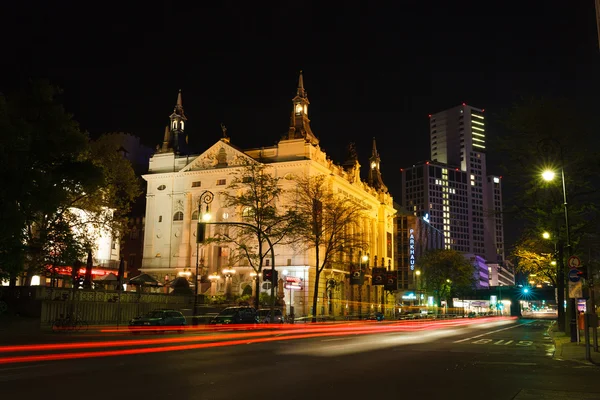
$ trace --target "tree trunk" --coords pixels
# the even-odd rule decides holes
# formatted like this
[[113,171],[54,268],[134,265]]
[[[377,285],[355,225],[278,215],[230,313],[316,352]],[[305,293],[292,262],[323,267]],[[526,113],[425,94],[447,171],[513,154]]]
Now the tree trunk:
[[317,302],[318,298],[319,280],[320,274],[319,261],[319,246],[317,243],[316,250],[316,255],[315,262],[316,260],[315,269],[315,280],[313,293],[312,312],[312,322],[315,323],[317,322]]
[[255,284],[255,289],[254,306],[257,311],[259,308],[260,287],[260,272],[259,272],[256,277]]

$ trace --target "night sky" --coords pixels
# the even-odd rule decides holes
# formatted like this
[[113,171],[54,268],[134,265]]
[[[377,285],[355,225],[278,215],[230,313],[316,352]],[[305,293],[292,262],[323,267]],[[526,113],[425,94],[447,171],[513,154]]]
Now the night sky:
[[[186,129],[192,148],[199,152],[221,138],[220,122],[226,125],[233,144],[243,148],[273,145],[287,130],[299,70],[303,70],[305,87],[309,95],[311,126],[327,153],[337,162],[344,161],[347,143],[356,142],[365,175],[372,137],[376,137],[382,161],[383,179],[400,202],[399,169],[429,157],[428,114],[463,103],[487,109],[489,137],[503,133],[497,120],[514,101],[531,95],[564,96],[597,113],[600,64],[593,0],[447,1],[401,0],[382,7],[382,2],[327,1],[263,2],[220,1],[212,2],[111,2],[16,2],[2,6],[2,56],[0,60],[0,90],[7,93],[34,77],[44,77],[63,88],[65,106],[93,137],[105,132],[124,131],[140,137],[144,144],[153,147],[160,143],[179,89],[183,90],[183,102],[188,121]],[[499,156],[490,149],[488,171],[493,174]]]

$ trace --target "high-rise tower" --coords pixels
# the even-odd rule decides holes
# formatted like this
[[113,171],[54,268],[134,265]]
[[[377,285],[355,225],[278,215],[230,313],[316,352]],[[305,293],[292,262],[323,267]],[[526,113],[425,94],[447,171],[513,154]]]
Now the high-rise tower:
[[[483,257],[492,262],[502,262],[504,255],[503,247],[502,210],[499,181],[499,176],[487,176],[486,155],[486,124],[484,110],[464,104],[430,115],[430,129],[431,161],[453,166],[457,166],[466,173],[468,180],[468,190],[469,212],[468,218],[470,230],[469,234],[470,252]],[[495,250],[496,254],[492,256],[490,248]]]

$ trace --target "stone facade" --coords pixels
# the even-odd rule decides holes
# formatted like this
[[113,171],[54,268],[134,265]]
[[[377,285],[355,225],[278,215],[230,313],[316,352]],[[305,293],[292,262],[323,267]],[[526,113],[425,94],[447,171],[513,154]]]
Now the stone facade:
[[[165,143],[150,160],[148,173],[143,176],[147,183],[143,262],[141,271],[152,275],[160,281],[169,281],[178,276],[194,276],[197,261],[201,275],[218,275],[223,278],[213,280],[212,288],[200,285],[201,293],[213,294],[221,292],[227,283],[234,294],[241,294],[244,287],[252,282],[252,268],[241,262],[232,266],[229,258],[230,249],[220,244],[196,245],[199,197],[207,190],[215,194],[209,208],[213,221],[241,221],[238,211],[225,207],[223,195],[233,176],[246,161],[267,164],[269,172],[280,179],[284,189],[293,189],[295,176],[324,174],[329,177],[331,188],[339,195],[349,197],[365,206],[367,210],[362,225],[365,238],[369,245],[370,265],[377,260],[377,266],[385,266],[394,269],[394,214],[393,200],[381,180],[378,154],[371,167],[378,169],[369,175],[377,177],[375,187],[360,179],[360,164],[355,160],[350,164],[339,165],[334,163],[321,148],[309,125],[308,112],[308,101],[301,76],[297,95],[293,100],[292,117],[288,134],[274,146],[255,149],[242,150],[234,146],[224,130],[224,137],[198,156],[182,156],[168,143],[175,135],[165,132]],[[319,314],[347,315],[357,313],[356,304],[350,300],[363,299],[362,312],[377,311],[385,297],[382,288],[371,286],[368,267],[365,283],[359,288],[349,284],[350,259],[348,266],[337,269],[325,269],[320,280]],[[300,288],[286,290],[283,294],[287,307],[294,305],[296,316],[309,315],[312,300],[315,271],[315,256],[313,250],[302,250],[286,246],[276,246],[276,266],[280,279],[286,276],[299,278]],[[208,225],[206,231],[208,237],[227,226]],[[236,271],[232,277],[223,277],[222,269],[232,268]],[[176,109],[183,115],[183,108],[180,95]],[[182,125],[178,125],[180,138],[183,134]],[[284,195],[281,201],[288,201]],[[262,286],[265,291],[268,285]]]

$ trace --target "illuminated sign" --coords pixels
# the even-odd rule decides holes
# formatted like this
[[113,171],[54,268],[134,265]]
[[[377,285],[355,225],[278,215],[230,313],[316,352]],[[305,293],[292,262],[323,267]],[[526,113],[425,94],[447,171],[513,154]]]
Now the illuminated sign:
[[429,218],[429,214],[427,213],[423,216],[423,220],[428,223],[430,222]]
[[409,259],[410,269],[414,271],[415,265],[415,244],[414,229],[410,229],[409,234]]
[[410,292],[402,296],[402,299],[405,300],[415,300],[417,299],[417,295],[416,297],[415,293]]

